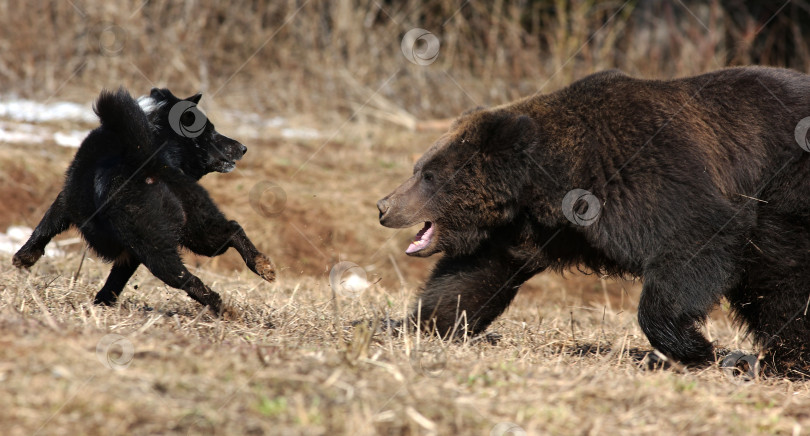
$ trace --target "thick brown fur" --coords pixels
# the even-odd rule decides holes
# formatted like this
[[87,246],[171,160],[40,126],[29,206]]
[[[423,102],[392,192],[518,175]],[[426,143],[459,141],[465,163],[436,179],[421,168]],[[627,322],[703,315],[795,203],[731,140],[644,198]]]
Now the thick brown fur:
[[[406,227],[430,221],[434,237],[413,255],[422,256],[444,253],[422,291],[412,313],[443,334],[465,327],[469,333],[480,333],[508,307],[521,283],[543,270],[583,266],[603,273],[635,276],[644,280],[638,315],[640,325],[654,347],[682,362],[700,364],[714,359],[713,348],[699,330],[709,311],[724,296],[772,362],[797,362],[807,365],[810,360],[810,322],[806,311],[810,291],[810,156],[793,137],[799,120],[810,115],[810,76],[791,70],[751,67],[726,69],[689,78],[664,81],[635,79],[615,70],[594,74],[554,93],[529,97],[500,107],[474,110],[462,115],[416,164],[411,178],[378,203],[381,223],[389,227]],[[586,202],[564,205],[566,194],[575,189],[587,190],[596,200],[596,219],[584,223],[566,217],[588,215]]]

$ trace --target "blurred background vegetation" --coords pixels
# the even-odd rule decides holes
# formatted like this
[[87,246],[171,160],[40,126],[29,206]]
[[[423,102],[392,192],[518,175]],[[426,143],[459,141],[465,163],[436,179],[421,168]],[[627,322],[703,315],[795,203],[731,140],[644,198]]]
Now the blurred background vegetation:
[[[90,99],[100,88],[124,85],[133,90],[145,90],[156,84],[190,93],[199,89],[224,99],[218,103],[272,113],[310,113],[319,117],[344,119],[365,104],[356,117],[382,117],[402,122],[409,118],[451,117],[469,107],[502,103],[538,91],[550,91],[594,71],[617,67],[636,76],[663,78],[692,74],[731,65],[766,64],[810,71],[810,1],[725,0],[721,1],[589,0],[400,1],[394,0],[233,0],[145,1],[60,0],[21,2],[0,1],[0,83],[3,92],[34,98],[66,97]],[[403,35],[412,28],[424,28],[438,37],[441,46],[436,62],[423,67],[406,61],[399,47]]]

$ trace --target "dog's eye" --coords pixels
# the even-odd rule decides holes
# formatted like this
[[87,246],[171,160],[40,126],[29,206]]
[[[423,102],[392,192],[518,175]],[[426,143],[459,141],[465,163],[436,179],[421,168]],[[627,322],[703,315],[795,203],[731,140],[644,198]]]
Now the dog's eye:
[[434,176],[433,173],[429,172],[425,172],[422,176],[423,180],[427,182],[431,182],[434,180]]
[[195,114],[190,111],[186,111],[181,115],[180,120],[180,121],[182,125],[187,127],[192,125],[195,121]]

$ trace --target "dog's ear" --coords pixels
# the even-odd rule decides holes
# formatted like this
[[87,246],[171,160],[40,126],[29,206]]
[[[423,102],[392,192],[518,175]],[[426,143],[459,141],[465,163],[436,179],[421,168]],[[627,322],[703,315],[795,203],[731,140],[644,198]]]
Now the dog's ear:
[[202,96],[202,93],[198,93],[186,99],[186,100],[190,101],[196,104],[198,104]]
[[164,91],[168,91],[167,90],[163,90],[155,87],[151,89],[150,93],[150,97],[157,100],[162,100],[166,98]]

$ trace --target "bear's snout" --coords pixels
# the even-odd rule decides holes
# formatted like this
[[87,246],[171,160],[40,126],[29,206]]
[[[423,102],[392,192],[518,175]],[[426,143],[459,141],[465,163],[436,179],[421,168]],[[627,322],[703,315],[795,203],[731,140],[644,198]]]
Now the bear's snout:
[[391,208],[391,203],[389,197],[385,197],[377,202],[377,207],[379,211],[379,219],[380,223],[384,226],[388,226],[390,224],[386,221],[390,221],[386,215]]
[[404,228],[413,225],[416,220],[407,211],[411,209],[407,207],[403,207],[402,198],[394,198],[390,195],[378,201],[377,205],[379,212],[379,220],[382,226],[393,228]]

